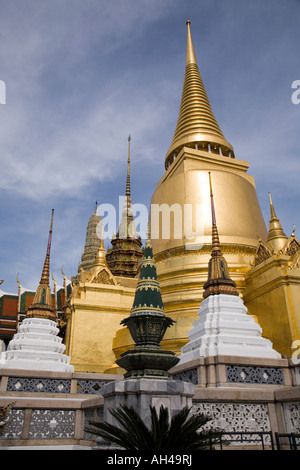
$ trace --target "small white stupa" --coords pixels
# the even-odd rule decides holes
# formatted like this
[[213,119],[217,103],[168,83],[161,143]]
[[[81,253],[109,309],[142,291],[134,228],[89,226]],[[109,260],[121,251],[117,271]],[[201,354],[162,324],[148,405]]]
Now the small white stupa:
[[282,356],[273,349],[271,341],[263,337],[261,328],[254,318],[247,314],[247,309],[237,290],[236,285],[230,277],[227,263],[222,254],[216,222],[211,177],[209,172],[212,219],[212,251],[208,269],[208,279],[204,286],[203,298],[198,313],[199,319],[194,322],[192,329],[188,334],[189,342],[181,349],[180,364],[187,362],[200,357],[216,356],[220,355],[245,357],[278,359]]
[[0,369],[18,369],[52,371],[73,372],[74,368],[70,363],[70,357],[64,354],[65,346],[62,342],[62,338],[58,336],[59,330],[56,319],[56,310],[52,302],[51,290],[49,285],[50,255],[53,221],[53,215],[54,211],[52,210],[51,222],[46,256],[41,277],[40,283],[38,287],[32,304],[29,308],[26,317],[19,326],[18,331],[11,340],[6,351],[1,353],[0,360]]

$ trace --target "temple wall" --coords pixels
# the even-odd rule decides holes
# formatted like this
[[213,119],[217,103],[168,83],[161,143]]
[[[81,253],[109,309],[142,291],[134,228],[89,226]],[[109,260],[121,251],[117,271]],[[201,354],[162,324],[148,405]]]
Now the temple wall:
[[[252,362],[246,358],[239,360],[223,356],[218,358],[202,358],[184,366],[177,365],[173,370],[173,378],[193,383],[195,388],[192,409],[194,413],[203,412],[212,418],[211,425],[220,427],[226,432],[260,432],[271,433],[275,443],[275,433],[300,433],[300,367],[287,360],[271,360],[263,365],[257,360]],[[0,407],[15,402],[8,415],[13,418],[0,437],[0,448],[5,449],[39,448],[68,449],[92,449],[95,445],[95,436],[88,435],[84,429],[90,419],[103,420],[104,401],[100,389],[109,382],[123,379],[122,375],[77,373],[54,373],[13,370],[3,370],[0,385]],[[261,441],[251,442],[230,444],[232,448],[261,447]],[[264,436],[266,447],[270,446],[270,433]]]

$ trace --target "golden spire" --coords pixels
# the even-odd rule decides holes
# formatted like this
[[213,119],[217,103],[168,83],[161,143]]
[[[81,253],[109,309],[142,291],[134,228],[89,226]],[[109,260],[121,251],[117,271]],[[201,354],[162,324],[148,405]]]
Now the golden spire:
[[[18,314],[20,311],[20,307],[21,291],[21,284],[19,280],[19,274],[18,272],[16,278],[18,285],[18,295],[17,310]],[[1,280],[0,283],[1,285]]]
[[35,294],[33,301],[27,312],[27,317],[32,317],[45,318],[50,319],[56,321],[56,310],[53,305],[51,292],[49,282],[50,260],[50,255],[52,235],[53,221],[54,209],[52,209],[52,213],[50,226],[49,235],[45,260],[42,272],[40,283]]
[[211,203],[212,225],[212,250],[208,268],[208,279],[204,286],[204,290],[203,297],[204,299],[211,295],[225,294],[238,296],[239,295],[234,281],[230,277],[228,267],[226,260],[223,256],[221,249],[218,232],[216,221],[213,192],[211,178],[211,173],[209,172],[210,195]]
[[54,285],[54,301],[55,309],[57,309],[57,296],[56,281],[53,274],[53,271],[51,275]]
[[188,20],[187,22],[186,20],[187,30],[187,42],[186,61],[186,66],[191,63],[197,64],[196,58],[193,45],[190,27],[191,22]]
[[192,39],[190,27],[190,21],[187,21],[187,37],[186,68],[182,95],[178,121],[172,142],[166,156],[165,163],[166,170],[183,147],[184,146],[190,146],[197,149],[228,156],[234,157],[234,152],[230,143],[226,141],[213,113],[199,72],[196,60]]
[[127,173],[126,190],[125,195],[130,198],[131,198],[130,181],[130,147],[131,137],[129,134],[128,141],[128,158]]
[[280,220],[277,218],[270,193],[269,194],[270,210],[270,214],[269,229],[268,236],[266,242],[269,245],[275,250],[282,250],[285,246],[287,242],[287,237],[284,232],[281,225]]
[[108,267],[106,258],[106,254],[104,246],[103,233],[103,224],[102,219],[101,219],[98,224],[97,232],[100,239],[100,243],[98,251],[92,266],[89,271],[94,274],[94,273],[98,271],[99,267],[103,266]]
[[52,237],[53,221],[54,209],[52,209],[51,223],[50,226],[48,242],[46,256],[45,260],[41,277],[40,284],[50,285],[49,284],[49,280],[50,260],[50,254]]
[[132,207],[131,195],[130,182],[130,147],[131,137],[129,134],[128,141],[128,155],[127,172],[126,187],[124,203],[121,220],[117,236],[121,238],[136,238],[136,232],[134,222]]
[[[61,272],[63,276],[64,291],[65,299],[65,303],[67,300],[67,283],[66,276],[63,270],[63,266],[61,266]],[[98,208],[96,208],[95,213],[97,209]],[[97,202],[96,203],[97,205]]]
[[127,171],[126,188],[121,219],[117,234],[111,239],[112,249],[109,249],[106,255],[107,264],[112,274],[115,276],[136,277],[138,261],[143,255],[141,248],[141,237],[137,235],[133,214],[130,186],[130,147],[131,137],[129,134],[128,141],[128,156]]
[[210,196],[211,204],[212,225],[212,251],[211,255],[213,256],[217,256],[222,255],[218,231],[216,223],[216,217],[215,213],[214,200],[212,186],[211,178],[211,174],[209,171]]
[[78,269],[78,273],[82,269],[86,271],[89,271],[94,261],[99,248],[99,238],[97,232],[97,227],[99,222],[102,218],[97,214],[98,204],[96,200],[94,212],[90,217],[88,223],[86,233],[86,238],[85,242],[84,251],[81,257],[81,262]]

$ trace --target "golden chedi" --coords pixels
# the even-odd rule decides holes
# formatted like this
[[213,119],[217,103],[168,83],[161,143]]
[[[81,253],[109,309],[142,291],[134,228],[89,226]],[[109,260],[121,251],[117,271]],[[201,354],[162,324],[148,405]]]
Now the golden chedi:
[[[275,350],[290,357],[300,334],[300,244],[293,233],[288,239],[283,231],[272,204],[269,231],[267,231],[257,197],[254,179],[248,172],[249,163],[238,158],[232,146],[224,136],[211,108],[198,68],[188,20],[187,36],[186,67],[179,115],[173,139],[165,157],[165,173],[158,183],[151,200],[151,242],[155,259],[165,313],[175,322],[167,331],[161,343],[162,349],[171,350],[180,355],[181,349],[188,341],[188,333],[195,321],[210,269],[220,269],[220,252],[226,261],[226,277],[232,280],[235,298],[242,297],[247,311],[261,325],[263,336],[271,340]],[[135,347],[128,329],[119,325],[129,314],[133,303],[142,253],[140,241],[135,238],[131,205],[129,177],[130,139],[128,145],[128,167],[125,203],[119,231],[106,255],[103,250],[96,255],[100,246],[94,247],[93,261],[88,259],[89,267],[83,268],[84,255],[74,288],[70,305],[66,340],[75,370],[91,372],[122,372],[115,362],[126,351]],[[214,202],[218,217],[219,251],[210,263],[211,254],[215,249],[214,229],[211,225],[211,215],[208,171],[212,176],[214,183]],[[212,291],[215,286],[206,284]]]
[[[187,342],[187,334],[195,320],[207,275],[208,264],[212,247],[211,240],[209,185],[207,179],[207,171],[211,172],[215,186],[215,204],[219,217],[218,225],[222,251],[227,260],[231,277],[237,286],[239,293],[245,289],[245,275],[250,268],[256,251],[259,236],[264,241],[267,237],[267,232],[257,197],[253,176],[248,174],[248,162],[236,158],[233,147],[225,138],[211,108],[197,65],[190,29],[190,22],[187,21],[187,44],[185,76],[177,126],[169,149],[165,157],[166,172],[158,183],[151,201],[151,238],[166,314],[176,321],[175,325],[166,332],[162,345],[166,349],[172,349],[179,354],[182,346]],[[122,340],[117,336],[115,342],[115,353],[119,357],[118,348],[124,348],[124,334]]]

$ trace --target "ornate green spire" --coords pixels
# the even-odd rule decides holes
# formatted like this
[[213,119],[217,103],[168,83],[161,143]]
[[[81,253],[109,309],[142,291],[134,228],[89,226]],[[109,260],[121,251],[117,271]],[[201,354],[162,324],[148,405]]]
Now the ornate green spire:
[[154,260],[152,247],[149,239],[148,239],[145,246],[144,256],[137,285],[134,302],[131,311],[131,315],[136,315],[141,313],[146,314],[153,314],[164,315],[164,309],[161,294],[159,283],[157,276],[156,266]]
[[165,315],[157,273],[149,234],[146,244],[134,301],[132,307],[130,316],[122,320],[121,324],[127,326],[136,345],[133,350],[129,350],[122,354],[120,358],[116,361],[118,365],[126,370],[125,378],[131,377],[158,378],[169,378],[168,370],[177,364],[179,360],[172,351],[166,351],[161,349],[160,345],[167,328],[173,324],[174,320]]

